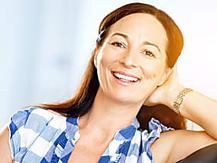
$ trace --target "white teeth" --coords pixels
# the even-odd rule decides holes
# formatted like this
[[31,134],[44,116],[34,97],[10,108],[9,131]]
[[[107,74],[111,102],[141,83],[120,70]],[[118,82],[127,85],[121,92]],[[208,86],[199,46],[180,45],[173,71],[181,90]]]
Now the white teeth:
[[117,78],[126,80],[131,82],[135,82],[139,79],[138,78],[130,77],[131,76],[126,76],[122,74],[117,73],[113,73]]

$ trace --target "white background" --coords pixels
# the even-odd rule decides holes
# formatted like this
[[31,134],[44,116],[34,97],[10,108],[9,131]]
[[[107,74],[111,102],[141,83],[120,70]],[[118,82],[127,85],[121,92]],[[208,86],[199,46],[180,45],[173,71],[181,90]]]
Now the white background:
[[[128,2],[136,2],[131,0],[81,0],[77,1],[73,0],[0,0],[0,107],[0,128],[8,122],[10,116],[16,111],[28,105],[49,102],[49,103],[63,100],[71,96],[79,82],[82,73],[93,49],[97,33],[97,28],[101,20],[107,13],[120,6]],[[185,38],[185,46],[181,57],[178,63],[178,70],[180,79],[182,83],[217,100],[217,89],[216,85],[217,81],[217,54],[216,50],[217,46],[217,19],[215,18],[217,14],[217,1],[213,0],[172,0],[146,0],[141,2],[150,3],[166,11],[169,15],[173,17],[182,30]]]

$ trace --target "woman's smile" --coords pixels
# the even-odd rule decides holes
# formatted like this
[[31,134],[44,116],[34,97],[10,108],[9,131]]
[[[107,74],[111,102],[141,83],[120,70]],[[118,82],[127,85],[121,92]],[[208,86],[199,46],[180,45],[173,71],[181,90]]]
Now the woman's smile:
[[135,75],[134,74],[122,71],[112,71],[112,73],[111,71],[112,75],[118,83],[122,85],[127,86],[133,85],[138,83],[141,79]]

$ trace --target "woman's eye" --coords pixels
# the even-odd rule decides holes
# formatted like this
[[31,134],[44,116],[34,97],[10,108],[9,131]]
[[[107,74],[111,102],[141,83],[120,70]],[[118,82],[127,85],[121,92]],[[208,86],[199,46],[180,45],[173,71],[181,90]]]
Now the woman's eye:
[[123,48],[127,47],[122,43],[120,42],[113,42],[110,44],[116,47]]
[[155,57],[154,53],[148,50],[144,50],[144,52],[143,53],[148,56],[151,57]]

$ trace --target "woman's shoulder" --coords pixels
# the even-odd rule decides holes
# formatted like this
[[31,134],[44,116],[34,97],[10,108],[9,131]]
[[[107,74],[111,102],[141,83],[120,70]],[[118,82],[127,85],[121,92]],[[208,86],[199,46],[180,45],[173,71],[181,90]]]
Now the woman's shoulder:
[[66,117],[52,111],[47,110],[39,107],[29,107],[18,111],[12,116],[8,126],[9,131],[10,145],[12,156],[12,158],[18,158],[18,155],[24,155],[28,148],[35,148],[35,146],[41,146],[45,147],[45,144],[49,144],[49,142],[56,140],[56,139],[66,128]]
[[150,162],[150,160],[153,160],[151,149],[152,144],[158,139],[160,138],[163,133],[173,130],[172,128],[168,127],[161,123],[158,119],[152,118],[148,123],[148,127],[149,128],[145,129],[140,128],[140,124],[138,127],[134,135],[129,143],[130,143],[129,150],[127,158],[128,161],[134,157],[135,153],[138,155],[139,160],[141,159],[142,161],[140,162]]
[[67,119],[63,116],[53,111],[48,110],[38,107],[30,107],[22,110],[17,111],[16,113],[12,115],[9,125],[10,133],[11,131],[11,136],[18,130],[30,129],[35,131],[36,132],[40,132],[44,127],[49,125],[50,126],[56,128],[63,128],[64,124],[63,122],[67,121],[65,120]]
[[41,117],[45,119],[49,119],[51,117],[60,117],[64,118],[64,116],[59,113],[52,110],[41,108],[43,107],[32,106],[30,107],[28,107],[21,110],[19,110],[12,115],[12,119],[20,119],[24,118],[26,119],[32,116],[37,116]]
[[135,136],[133,142],[135,139],[135,143],[142,147],[139,153],[140,153],[142,159],[147,159],[148,157],[151,161],[153,158],[151,148],[152,144],[153,144],[161,137],[163,133],[169,133],[169,132],[174,130],[174,129],[161,123],[158,119],[152,118],[151,118],[148,123],[148,128],[144,130],[140,129],[135,133]]
[[149,141],[151,140],[152,142],[152,144],[155,140],[159,138],[161,134],[165,132],[171,131],[175,130],[171,127],[169,126],[167,126],[162,123],[157,119],[155,118],[151,118],[148,123],[148,128],[145,130],[140,130],[140,131],[143,136],[143,140],[146,141],[146,139],[149,139]]

